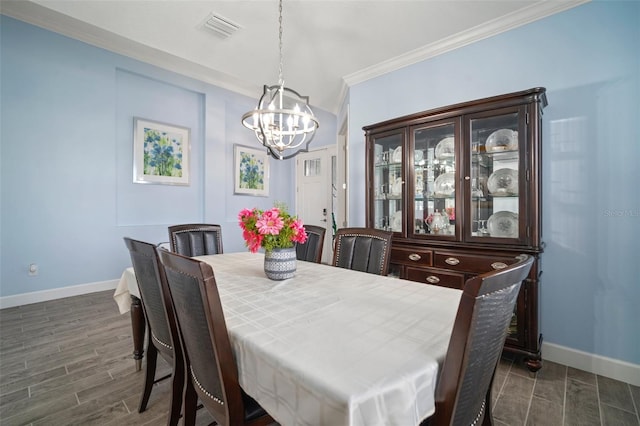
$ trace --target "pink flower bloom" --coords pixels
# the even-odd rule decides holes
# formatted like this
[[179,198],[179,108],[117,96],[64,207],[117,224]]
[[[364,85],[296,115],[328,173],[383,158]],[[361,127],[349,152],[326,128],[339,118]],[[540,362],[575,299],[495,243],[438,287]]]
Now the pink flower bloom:
[[278,209],[273,209],[264,212],[262,216],[256,221],[256,226],[260,234],[265,234],[278,235],[280,231],[284,225],[282,218],[280,218]]
[[253,211],[245,208],[246,209],[241,210],[239,214],[238,213],[238,218],[239,220],[243,220],[244,218],[252,215]]
[[245,221],[255,215],[253,210],[245,209],[243,209],[238,215],[239,224],[242,229],[245,230],[247,225]]
[[263,238],[264,238],[263,235],[257,234],[251,234],[250,238],[245,238],[247,242],[247,245],[250,251],[250,252],[255,253],[258,251],[261,246]]
[[291,224],[290,227],[294,230],[294,234],[292,239],[294,242],[301,243],[301,244],[305,243],[307,239],[307,235],[305,230],[304,229],[302,222],[298,220],[294,220]]

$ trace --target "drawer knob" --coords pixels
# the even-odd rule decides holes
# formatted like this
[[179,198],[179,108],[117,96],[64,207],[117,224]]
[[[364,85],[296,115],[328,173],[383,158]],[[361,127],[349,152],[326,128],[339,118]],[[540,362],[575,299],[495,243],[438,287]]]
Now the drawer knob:
[[445,258],[445,263],[447,263],[449,265],[456,265],[460,263],[459,259],[458,259],[454,257],[450,257],[446,259]]
[[506,263],[502,262],[495,262],[491,264],[491,267],[496,270],[503,269],[507,267],[508,266]]
[[410,260],[415,261],[417,261],[421,259],[421,257],[420,255],[416,253],[413,253],[408,256]]
[[436,284],[440,282],[440,278],[436,276],[432,275],[425,278],[428,283],[435,284]]

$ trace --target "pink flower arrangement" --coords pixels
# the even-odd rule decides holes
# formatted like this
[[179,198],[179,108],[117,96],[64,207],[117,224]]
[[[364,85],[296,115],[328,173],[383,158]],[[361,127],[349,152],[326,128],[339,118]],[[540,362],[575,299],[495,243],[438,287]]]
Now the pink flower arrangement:
[[302,221],[288,213],[285,206],[280,206],[276,205],[274,208],[264,211],[256,208],[250,209],[244,209],[238,214],[239,224],[243,231],[243,237],[248,248],[253,253],[257,252],[261,246],[267,251],[271,251],[275,248],[289,248],[294,247],[294,243],[305,243],[307,239],[307,235],[304,229]]
[[[452,221],[455,220],[455,208],[453,207],[447,207],[445,209],[447,218]],[[432,212],[426,219],[424,219],[425,223],[430,224],[432,223],[434,216]],[[441,215],[444,216],[445,212],[442,212]]]
[[449,220],[455,220],[455,208],[453,207],[449,207],[445,208],[447,214],[449,218]]

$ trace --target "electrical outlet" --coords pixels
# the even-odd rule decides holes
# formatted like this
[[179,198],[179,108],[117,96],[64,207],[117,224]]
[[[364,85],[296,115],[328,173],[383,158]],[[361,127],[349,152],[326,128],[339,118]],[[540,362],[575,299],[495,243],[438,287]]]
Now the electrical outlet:
[[31,276],[37,276],[38,274],[38,265],[34,263],[31,263],[28,267],[28,275]]

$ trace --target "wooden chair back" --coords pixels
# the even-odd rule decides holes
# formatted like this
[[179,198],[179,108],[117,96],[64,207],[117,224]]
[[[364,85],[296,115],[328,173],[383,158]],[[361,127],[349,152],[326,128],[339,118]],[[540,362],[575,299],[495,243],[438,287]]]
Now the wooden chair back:
[[168,294],[168,289],[164,270],[160,264],[155,245],[125,237],[124,241],[129,251],[139,290],[145,318],[148,325],[147,340],[147,351],[145,373],[145,384],[139,406],[139,412],[143,412],[146,408],[154,383],[158,381],[155,378],[157,356],[158,352],[173,368],[172,400],[169,416],[169,425],[177,424],[180,412],[184,379],[183,361],[175,318]]
[[490,272],[469,279],[465,284],[448,348],[437,386],[436,395],[436,412],[427,424],[434,425],[451,425],[492,424],[491,409],[491,389],[493,378],[504,344],[522,282],[528,276],[534,260],[530,255],[520,255],[517,262],[503,269]]
[[371,228],[364,228],[352,227],[337,230],[334,245],[333,266],[381,275],[387,275],[389,268],[391,249],[392,232]]
[[258,404],[241,390],[238,381],[238,372],[230,341],[213,271],[210,265],[192,258],[165,251],[159,251],[160,260],[164,268],[177,321],[180,338],[184,354],[186,374],[184,404],[184,425],[194,425],[198,397],[219,425],[260,425],[272,423],[273,419],[264,412]]
[[223,253],[222,236],[221,226],[214,224],[182,224],[168,227],[171,251],[188,257],[206,255],[219,254]]
[[303,225],[307,234],[307,240],[304,244],[296,243],[296,256],[298,260],[308,261],[317,263],[321,263],[325,235],[326,233],[326,229],[322,227],[311,225]]

